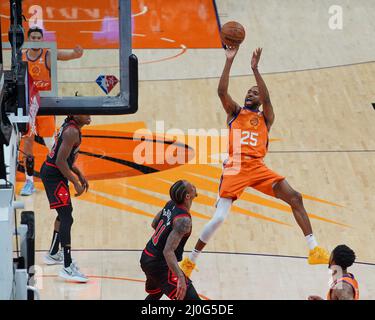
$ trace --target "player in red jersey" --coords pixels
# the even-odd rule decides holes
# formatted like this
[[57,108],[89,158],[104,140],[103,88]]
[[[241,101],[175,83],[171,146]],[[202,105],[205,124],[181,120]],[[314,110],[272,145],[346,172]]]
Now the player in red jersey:
[[167,202],[163,209],[156,215],[151,225],[155,231],[142,253],[140,264],[147,278],[146,283],[147,300],[159,300],[164,294],[171,299],[186,300],[198,300],[200,299],[191,281],[179,267],[178,262],[181,261],[185,245],[192,231],[192,220],[189,211],[193,201],[197,194],[195,186],[184,180],[179,180],[170,187],[170,196],[171,200]]

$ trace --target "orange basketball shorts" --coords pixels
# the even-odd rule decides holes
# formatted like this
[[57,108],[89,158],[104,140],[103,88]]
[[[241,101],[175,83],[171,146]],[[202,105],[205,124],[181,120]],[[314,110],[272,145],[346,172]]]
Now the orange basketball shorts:
[[225,198],[230,198],[234,200],[238,199],[247,187],[251,187],[265,194],[275,197],[273,186],[278,182],[286,178],[269,169],[265,164],[262,158],[254,158],[247,160],[243,160],[240,162],[234,162],[230,160],[224,163],[223,175],[222,173],[219,189],[219,196]]

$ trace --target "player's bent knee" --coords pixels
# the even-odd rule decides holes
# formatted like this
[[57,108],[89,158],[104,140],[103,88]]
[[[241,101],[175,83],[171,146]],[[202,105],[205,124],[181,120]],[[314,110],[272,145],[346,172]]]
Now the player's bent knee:
[[225,221],[226,217],[222,216],[215,216],[217,217],[213,217],[211,220],[212,225],[217,228],[218,227]]
[[301,205],[303,201],[302,198],[303,200],[301,193],[297,192],[298,191],[293,191],[293,192],[290,198],[290,204],[293,206],[297,206]]
[[74,220],[72,216],[70,216],[68,220],[69,225],[72,226],[74,222]]
[[61,218],[61,222],[60,223],[65,226],[68,226],[69,227],[73,225],[74,220],[73,218],[68,216],[68,217]]
[[58,212],[58,216],[60,220],[60,223],[64,225],[70,226],[73,224],[74,220],[72,216],[72,212],[73,212],[72,208],[70,206],[66,206],[57,209]]

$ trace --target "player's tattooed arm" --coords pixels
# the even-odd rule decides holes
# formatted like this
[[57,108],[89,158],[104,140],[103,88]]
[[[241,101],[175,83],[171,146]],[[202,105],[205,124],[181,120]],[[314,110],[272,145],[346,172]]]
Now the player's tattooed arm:
[[231,97],[228,92],[229,82],[229,77],[230,71],[234,58],[238,51],[239,47],[227,47],[225,51],[227,59],[220,79],[217,92],[220,99],[222,103],[223,107],[226,112],[228,116],[227,123],[240,111],[240,107]]
[[260,101],[263,107],[263,111],[265,119],[266,119],[267,125],[269,131],[275,119],[273,108],[268,90],[266,85],[258,69],[258,65],[262,51],[262,48],[257,48],[253,53],[251,61],[251,67],[253,71],[259,91]]
[[169,234],[163,253],[169,268],[177,277],[177,288],[175,297],[179,300],[183,300],[186,294],[187,287],[186,280],[185,276],[183,272],[180,268],[176,257],[175,252],[180,242],[185,235],[191,232],[191,219],[186,217],[182,217],[174,220],[173,225],[173,231]]
[[[341,282],[336,285],[336,286],[332,291],[331,296],[332,300],[353,300],[354,298],[354,294],[352,286],[344,282]],[[339,284],[341,286],[338,288]]]
[[154,218],[151,225],[153,229],[156,229],[158,223],[160,219],[162,212],[161,210]]
[[163,253],[167,263],[169,267],[178,278],[184,278],[184,272],[180,269],[175,253],[175,251],[183,237],[191,231],[192,224],[190,218],[186,217],[178,218],[173,222],[173,229],[168,237]]

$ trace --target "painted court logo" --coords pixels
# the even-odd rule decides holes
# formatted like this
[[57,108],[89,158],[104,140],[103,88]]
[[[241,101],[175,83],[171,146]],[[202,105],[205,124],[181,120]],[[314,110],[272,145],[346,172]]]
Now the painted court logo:
[[[191,215],[199,219],[208,220],[212,217],[202,210],[214,206],[222,172],[221,153],[227,150],[227,141],[222,137],[228,135],[228,131],[223,132],[206,130],[202,132],[196,130],[185,133],[181,130],[178,141],[171,139],[172,133],[168,132],[155,134],[144,125],[137,122],[130,122],[116,126],[112,124],[105,128],[92,126],[88,129],[83,129],[80,156],[77,161],[77,166],[82,167],[90,184],[90,192],[82,195],[79,199],[109,208],[122,210],[128,214],[140,215],[150,218],[155,216],[149,212],[144,210],[143,205],[165,207],[165,197],[168,197],[171,184],[179,179],[190,179],[207,194],[200,196],[201,206],[191,211]],[[242,201],[232,207],[231,213],[290,228],[290,224],[276,217],[271,217],[249,209],[254,204],[278,211],[283,214],[291,214],[290,207],[273,200],[254,194],[249,189],[241,197]],[[165,156],[171,146],[175,146],[181,153],[185,149],[186,161],[181,163],[169,164]],[[156,157],[149,163],[138,164],[134,158],[134,150],[147,143],[147,148],[141,148],[142,152],[148,151]],[[309,212],[310,218],[343,228],[349,227],[348,225],[315,212]],[[35,145],[36,163],[38,169],[45,160],[45,146],[38,143]],[[305,194],[302,197],[318,203],[330,206],[329,210],[343,207],[339,204]],[[62,201],[69,201],[65,195],[60,201],[56,194],[56,206],[63,205]],[[140,131],[138,140],[133,133],[142,130],[147,135],[142,137]],[[16,181],[23,181],[24,177],[19,171]],[[162,159],[160,164],[155,161],[158,156]],[[271,143],[280,139],[270,139]],[[223,144],[221,148],[217,149],[217,145]],[[201,152],[204,157],[200,160]]]

